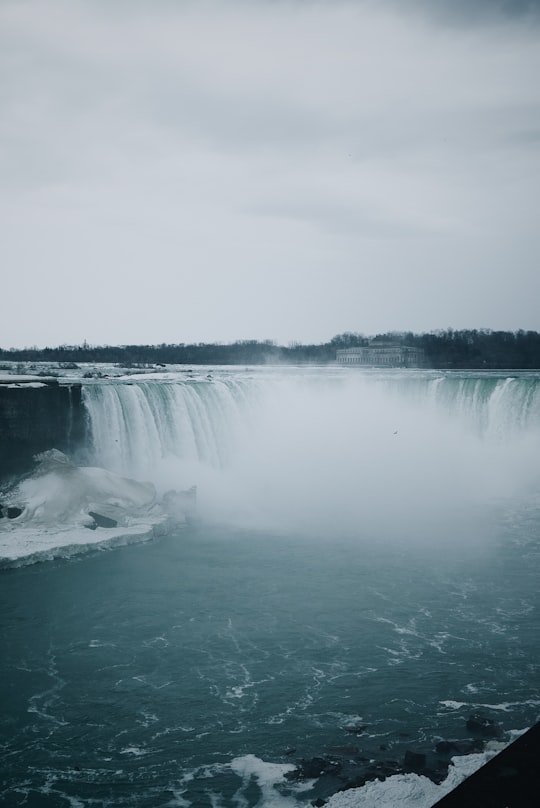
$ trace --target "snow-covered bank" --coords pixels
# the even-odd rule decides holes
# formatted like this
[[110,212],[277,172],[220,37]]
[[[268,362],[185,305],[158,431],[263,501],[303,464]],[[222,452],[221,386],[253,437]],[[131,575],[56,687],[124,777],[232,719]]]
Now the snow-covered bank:
[[64,454],[56,450],[50,450],[37,456],[35,470],[0,496],[0,567],[12,567],[60,557],[67,557],[94,546],[109,547],[148,540],[165,532],[169,523],[185,521],[187,511],[192,505],[188,498],[185,508],[181,492],[171,492],[159,502],[153,484],[139,482],[113,473],[101,468],[74,466]]
[[13,526],[11,530],[0,526],[0,568],[17,567],[58,558],[67,558],[96,547],[108,548],[147,541],[167,531],[167,518],[163,516],[152,523],[141,523],[130,526],[110,529],[98,529],[94,531],[83,528],[72,527],[43,529]]
[[[320,803],[327,808],[408,808],[430,808],[498,754],[507,744],[493,741],[488,743],[484,752],[453,757],[445,780],[439,784],[420,774],[406,773],[388,777],[384,780],[373,780],[360,787],[339,792]],[[244,779],[242,789],[247,789],[254,779],[263,793],[263,804],[269,808],[297,808],[301,804],[317,804],[317,802],[300,803],[297,798],[299,791],[309,791],[315,780],[292,784],[287,781],[286,774],[294,767],[288,764],[269,763],[251,754],[232,760],[231,768]],[[524,731],[517,731],[511,734],[513,740]]]
[[326,808],[385,808],[430,808],[493,757],[504,746],[500,744],[494,749],[487,750],[486,752],[453,758],[447,778],[439,785],[422,775],[410,773],[388,777],[385,781],[376,780],[367,783],[360,788],[351,789],[334,795],[326,803]]
[[[367,783],[361,788],[356,788],[336,794],[325,803],[327,808],[384,808],[431,808],[446,796],[453,805],[494,804],[493,795],[497,791],[501,799],[499,805],[524,805],[523,799],[528,792],[527,787],[536,777],[536,767],[531,770],[531,764],[537,759],[538,737],[538,726],[527,730],[514,730],[509,733],[509,742],[489,741],[482,753],[453,757],[445,780],[438,785],[420,774],[403,774],[390,777],[383,781],[377,780]],[[483,793],[486,802],[477,803],[478,793]],[[521,765],[516,762],[524,755],[527,761]],[[511,802],[507,793],[512,793],[517,802]]]

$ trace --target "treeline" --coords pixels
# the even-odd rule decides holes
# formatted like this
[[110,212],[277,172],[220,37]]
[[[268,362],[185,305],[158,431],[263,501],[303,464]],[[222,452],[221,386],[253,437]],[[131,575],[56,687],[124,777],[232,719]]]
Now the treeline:
[[368,340],[361,334],[348,332],[334,337],[329,344],[336,349],[361,346],[380,341],[389,341],[400,344],[424,349],[426,367],[441,369],[540,369],[540,332],[520,330],[513,332],[484,329],[461,330],[447,329],[428,333],[416,334],[412,332],[386,332]]
[[329,362],[335,360],[337,350],[330,345],[291,345],[287,347],[279,346],[270,341],[244,340],[228,344],[212,343],[108,346],[72,346],[64,345],[56,347],[13,349],[0,349],[0,361],[5,360],[20,362],[57,362],[63,365],[86,363],[108,363],[117,364],[123,367],[134,367],[165,364],[224,365],[311,362]]
[[0,361],[31,362],[57,362],[63,365],[86,363],[110,363],[128,367],[175,364],[197,365],[304,363],[328,363],[336,361],[336,350],[370,344],[373,339],[389,341],[424,349],[427,367],[446,369],[540,369],[540,334],[535,331],[448,330],[429,333],[389,332],[369,338],[359,332],[347,332],[336,336],[326,343],[309,345],[295,344],[280,346],[271,341],[243,340],[228,344],[214,343],[107,346],[92,346],[85,343],[79,346],[62,345],[57,347],[13,349],[0,349]]
[[403,343],[424,349],[428,365],[434,368],[465,369],[540,369],[540,334],[535,331],[520,330],[515,332],[482,330],[449,330],[419,335],[405,334]]

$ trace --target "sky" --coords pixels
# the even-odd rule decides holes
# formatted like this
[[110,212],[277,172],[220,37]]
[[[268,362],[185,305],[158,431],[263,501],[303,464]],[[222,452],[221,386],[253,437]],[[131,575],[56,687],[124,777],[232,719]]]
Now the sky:
[[279,344],[324,342],[343,332],[429,331],[448,328],[540,329],[540,0],[164,0],[0,0],[0,265],[2,269],[0,347],[227,342],[244,339],[273,340]]

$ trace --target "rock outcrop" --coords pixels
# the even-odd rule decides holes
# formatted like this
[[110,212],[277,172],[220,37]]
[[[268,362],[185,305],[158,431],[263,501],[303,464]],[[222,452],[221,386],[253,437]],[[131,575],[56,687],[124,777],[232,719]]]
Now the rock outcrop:
[[23,382],[17,377],[12,381],[7,377],[0,385],[0,481],[12,474],[21,473],[31,468],[33,455],[54,448],[71,454],[85,442],[86,424],[80,384],[63,384],[54,379],[46,377],[37,379],[29,377]]

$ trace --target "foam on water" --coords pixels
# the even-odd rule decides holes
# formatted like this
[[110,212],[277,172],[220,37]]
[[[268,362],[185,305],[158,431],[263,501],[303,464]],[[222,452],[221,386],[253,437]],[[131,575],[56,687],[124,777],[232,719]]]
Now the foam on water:
[[254,781],[260,790],[260,798],[256,805],[260,808],[298,808],[299,804],[295,796],[304,791],[310,791],[314,781],[307,781],[301,784],[293,784],[285,780],[285,774],[295,771],[295,766],[290,764],[278,764],[266,762],[251,753],[234,759],[230,765],[233,772],[242,778],[242,785],[235,795],[235,804],[240,808],[248,804],[242,794]]

